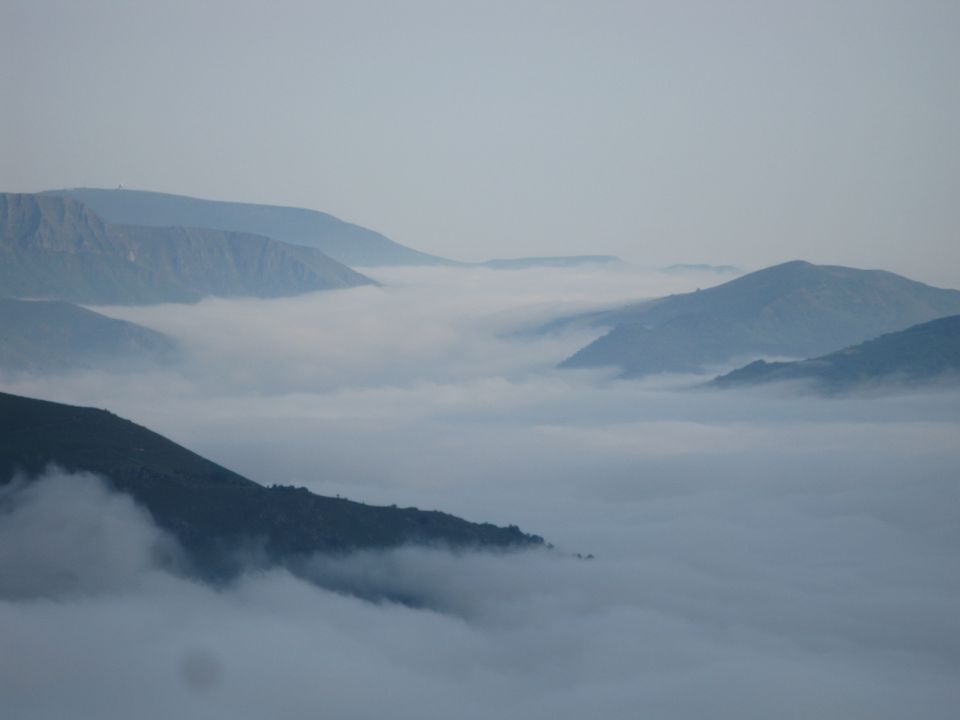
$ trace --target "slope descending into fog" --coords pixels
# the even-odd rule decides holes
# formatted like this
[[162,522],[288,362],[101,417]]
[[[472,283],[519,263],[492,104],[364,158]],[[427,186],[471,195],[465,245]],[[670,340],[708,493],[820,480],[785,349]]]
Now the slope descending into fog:
[[760,360],[715,379],[708,385],[725,388],[790,380],[810,381],[817,389],[827,392],[839,392],[861,387],[875,388],[892,385],[914,385],[936,382],[960,383],[960,314],[917,325],[817,358],[793,362],[767,362]]
[[93,304],[139,304],[163,302],[193,302],[207,295],[273,297],[374,283],[370,279],[333,260],[317,250],[278,242],[263,236],[206,229],[177,227],[159,228],[111,225],[77,200],[52,195],[2,194],[0,198],[0,292],[13,296],[54,299]]
[[0,297],[0,369],[15,372],[47,372],[79,368],[119,366],[130,369],[131,363],[160,363],[172,359],[175,349],[175,342],[162,333],[125,321],[106,317],[96,312],[60,301],[31,301]]
[[104,410],[72,406],[0,393],[0,481],[9,482],[19,471],[34,477],[52,463],[70,472],[85,471],[103,475],[116,489],[128,493],[150,511],[158,525],[172,533],[189,553],[198,570],[205,576],[218,577],[231,574],[242,567],[243,553],[256,551],[272,562],[289,562],[313,552],[338,553],[361,548],[384,548],[410,544],[440,545],[459,547],[519,547],[541,544],[543,539],[520,532],[514,525],[508,528],[472,523],[444,513],[407,508],[370,506],[349,500],[316,495],[303,488],[259,485],[188,450],[159,435]]
[[[538,530],[562,552],[452,552],[420,548],[319,555],[295,571],[248,572],[236,582],[206,586],[172,575],[153,527],[119,511],[130,504],[84,477],[54,472],[20,489],[0,487],[0,694],[7,717],[75,717],[162,720],[172,717],[300,718],[322,707],[330,717],[489,717],[562,720],[581,717],[768,720],[789,708],[797,718],[954,719],[960,696],[955,672],[960,641],[960,516],[960,391],[849,397],[834,403],[777,392],[677,392],[670,378],[608,384],[587,373],[551,372],[544,360],[571,348],[574,338],[509,338],[503,332],[580,292],[580,302],[670,292],[663,278],[597,271],[504,273],[459,269],[401,269],[385,274],[390,283],[375,292],[317,293],[281,301],[234,300],[123,309],[123,317],[172,333],[185,348],[182,370],[119,376],[95,372],[1,386],[2,391],[112,409],[247,477],[387,505],[395,501]],[[199,690],[183,678],[211,676],[220,680]],[[59,681],[38,693],[37,677]],[[570,556],[569,551],[595,554],[587,563]]]
[[826,353],[878,336],[960,311],[960,291],[936,288],[885,271],[814,265],[800,260],[760,270],[706,290],[671,296],[662,299],[595,315],[596,320],[614,325],[613,329],[563,362],[560,367],[618,366],[627,377],[660,372],[702,372],[706,367],[740,357],[770,355],[809,357]]
[[352,266],[433,265],[455,265],[454,261],[420,252],[395,242],[377,232],[340,220],[332,215],[308,209],[199,199],[186,196],[134,190],[78,188],[74,189],[47,191],[52,194],[70,197],[83,202],[108,221],[113,223],[152,226],[187,226],[257,234],[288,243],[315,248],[341,263]]

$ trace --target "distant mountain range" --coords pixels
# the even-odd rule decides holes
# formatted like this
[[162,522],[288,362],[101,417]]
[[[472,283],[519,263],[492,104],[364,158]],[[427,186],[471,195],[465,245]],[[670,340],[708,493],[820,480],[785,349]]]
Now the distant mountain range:
[[338,262],[351,267],[414,265],[457,265],[454,261],[418,251],[395,242],[375,231],[343,221],[326,213],[301,208],[207,200],[184,196],[135,190],[78,188],[65,190],[52,190],[47,193],[72,198],[83,203],[109,223],[159,227],[181,226],[261,235],[281,242],[318,249]]
[[705,290],[676,295],[585,316],[586,321],[614,326],[612,330],[563,362],[561,368],[619,366],[624,377],[663,372],[702,372],[716,365],[759,356],[813,357],[943,316],[960,313],[960,291],[934,288],[885,271],[814,265],[800,260],[754,272]]
[[165,335],[129,322],[110,318],[87,309],[59,301],[31,301],[0,297],[0,370],[16,373],[38,373],[94,367],[120,369],[163,363],[172,359],[176,351],[175,343]]
[[147,429],[99,409],[72,406],[0,393],[0,482],[7,483],[19,472],[35,477],[52,463],[69,472],[86,471],[104,476],[115,489],[129,494],[149,511],[158,525],[176,537],[188,554],[196,572],[207,578],[225,578],[244,568],[245,558],[259,556],[267,562],[295,566],[297,561],[312,553],[339,553],[359,549],[389,548],[409,543],[455,547],[519,548],[541,545],[543,540],[515,528],[472,523],[441,512],[406,508],[371,506],[350,500],[320,496],[301,488],[279,486],[265,487],[220,466]]
[[111,225],[78,200],[56,195],[0,194],[0,294],[25,298],[57,299],[86,304],[138,304],[164,302],[192,302],[208,295],[274,297],[375,283],[371,280],[316,250],[251,234],[202,228]]
[[960,384],[960,315],[953,315],[917,325],[816,358],[792,362],[767,362],[759,360],[713,380],[707,385],[723,388],[787,381],[803,381],[819,391],[829,393],[844,392],[862,388],[876,389],[896,385],[912,386],[940,382]]
[[439,266],[460,267],[481,266],[497,269],[522,269],[536,267],[570,267],[586,264],[620,262],[615,256],[598,255],[501,258],[478,263],[461,262],[422,252],[400,244],[375,231],[343,221],[327,213],[301,208],[209,200],[155,192],[121,189],[78,188],[47,191],[43,194],[69,197],[83,203],[108,223],[139,226],[204,228],[265,236],[281,242],[318,249],[330,258],[351,267],[420,266]]

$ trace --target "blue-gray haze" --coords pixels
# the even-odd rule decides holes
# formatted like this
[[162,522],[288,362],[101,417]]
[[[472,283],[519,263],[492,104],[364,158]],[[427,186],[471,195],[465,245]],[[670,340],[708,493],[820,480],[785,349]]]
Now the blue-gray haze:
[[69,186],[133,187],[223,199],[288,204],[323,210],[377,230],[418,250],[466,260],[513,256],[605,253],[656,266],[685,262],[758,267],[792,259],[894,270],[927,282],[957,286],[960,263],[960,146],[955,139],[960,120],[960,3],[931,0],[727,0],[642,1],[506,0],[307,2],[92,0],[4,0],[0,5],[0,190],[30,191]]
[[96,371],[0,381],[1,390],[112,409],[263,483],[295,484],[368,502],[446,509],[471,519],[514,524],[547,537],[558,549],[504,556],[407,549],[315,561],[316,579],[424,600],[428,609],[372,603],[329,592],[282,572],[255,574],[226,589],[214,590],[168,574],[154,560],[172,550],[142,512],[92,479],[51,474],[45,481],[0,497],[0,695],[10,717],[205,718],[399,717],[612,718],[952,718],[960,700],[958,518],[960,398],[955,388],[827,400],[776,389],[696,394],[681,388],[704,378],[662,377],[617,382],[603,371],[562,371],[553,365],[590,339],[583,330],[532,338],[512,331],[564,312],[707,284],[707,278],[596,267],[499,272],[486,269],[391,269],[375,275],[382,285],[273,300],[204,300],[200,304],[97,309],[170,334],[183,348],[182,364],[168,370],[116,375]]

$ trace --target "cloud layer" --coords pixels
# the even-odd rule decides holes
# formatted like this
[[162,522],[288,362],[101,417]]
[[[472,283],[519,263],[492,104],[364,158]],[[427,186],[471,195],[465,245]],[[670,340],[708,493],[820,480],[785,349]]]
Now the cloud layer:
[[[186,364],[168,372],[120,377],[90,373],[4,383],[4,390],[111,408],[264,483],[293,483],[366,501],[439,508],[473,519],[516,524],[557,544],[554,552],[461,555],[414,549],[311,561],[302,579],[280,571],[253,575],[219,591],[176,576],[175,553],[144,513],[91,478],[53,474],[39,483],[6,491],[0,502],[0,695],[14,717],[433,717],[573,718],[590,713],[622,718],[952,717],[960,699],[955,680],[960,659],[959,483],[960,396],[948,391],[836,400],[792,396],[776,388],[737,394],[684,391],[690,377],[611,382],[608,375],[551,369],[583,336],[518,337],[511,332],[557,311],[555,301],[572,298],[566,309],[683,289],[680,279],[609,270],[502,273],[436,270],[387,273],[387,286],[278,301],[222,301],[111,312],[175,334],[187,350]],[[419,605],[367,602],[325,588],[377,590]]]

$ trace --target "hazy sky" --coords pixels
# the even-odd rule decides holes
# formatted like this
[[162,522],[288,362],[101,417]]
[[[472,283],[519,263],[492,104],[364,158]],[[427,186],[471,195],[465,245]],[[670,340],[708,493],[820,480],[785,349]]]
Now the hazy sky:
[[463,259],[532,254],[615,253],[640,264],[697,261],[758,266],[793,258],[893,269],[933,282],[960,284],[960,142],[960,2],[515,2],[173,2],[0,0],[0,190],[29,191],[58,186],[124,186],[219,198],[297,205],[320,209],[376,229],[415,248]]

